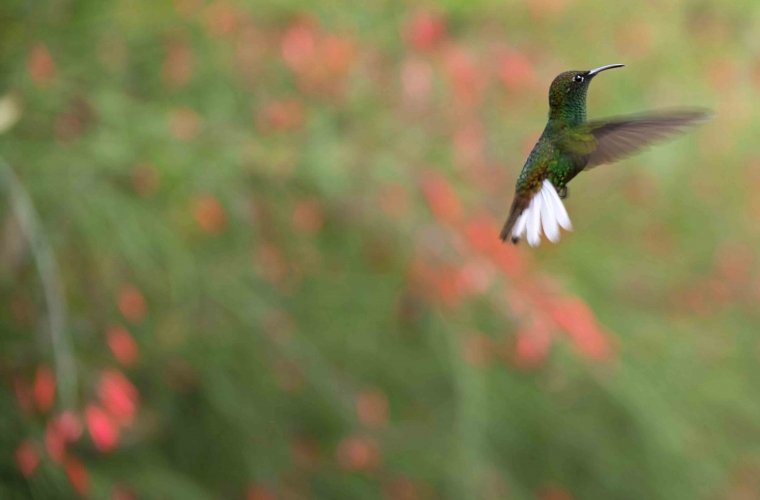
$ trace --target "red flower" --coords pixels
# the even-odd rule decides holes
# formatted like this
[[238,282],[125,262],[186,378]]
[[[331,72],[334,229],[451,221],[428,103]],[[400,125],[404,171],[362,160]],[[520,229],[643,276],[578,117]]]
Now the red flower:
[[335,35],[328,35],[321,44],[321,51],[325,66],[334,75],[342,75],[346,73],[350,67],[353,60],[355,51],[354,46],[350,41]]
[[389,403],[386,395],[381,391],[374,389],[370,389],[362,392],[357,395],[355,403],[357,415],[361,423],[369,428],[379,428],[387,425],[389,414]]
[[411,479],[405,478],[396,478],[386,484],[383,489],[384,497],[390,500],[418,500],[421,495],[418,487]]
[[180,40],[173,40],[166,44],[166,57],[162,67],[163,79],[168,87],[177,88],[184,87],[189,81],[192,75],[193,67],[193,54],[188,43]]
[[228,1],[222,0],[217,0],[206,9],[204,13],[206,31],[210,37],[221,37],[234,31],[237,25],[237,20],[238,14],[233,4]]
[[212,195],[204,195],[196,200],[193,211],[195,220],[204,231],[209,234],[218,234],[222,232],[226,225],[226,214],[224,208],[217,198]]
[[318,203],[313,200],[303,200],[296,205],[294,209],[292,218],[294,227],[300,232],[313,235],[319,232],[324,223],[324,217],[321,209]]
[[311,25],[304,21],[299,21],[288,28],[283,38],[282,47],[282,56],[286,63],[293,71],[297,72],[303,70],[309,64],[315,53],[316,44],[314,31]]
[[29,477],[34,472],[40,461],[39,453],[30,440],[24,440],[18,447],[15,454],[17,465],[20,471],[24,477]]
[[50,53],[44,44],[39,43],[34,46],[28,58],[28,68],[29,74],[33,82],[38,88],[42,88],[46,86],[55,78],[57,71],[55,62]]
[[496,253],[500,250],[501,244],[498,238],[499,231],[500,229],[493,218],[489,214],[482,213],[469,220],[465,229],[465,234],[469,242],[473,249],[479,252],[487,254]]
[[357,436],[343,439],[339,444],[336,450],[336,459],[340,467],[349,471],[373,469],[378,466],[381,460],[380,450],[373,440],[362,436]]
[[480,102],[486,81],[483,77],[483,73],[479,70],[472,58],[465,50],[457,47],[452,47],[446,51],[445,58],[445,65],[446,71],[453,95],[460,103],[466,106],[472,106]]
[[124,486],[120,485],[116,485],[112,487],[111,493],[110,500],[137,500],[137,497],[132,493],[130,489]]
[[184,142],[189,142],[195,139],[201,130],[202,124],[201,118],[193,109],[186,107],[181,107],[172,111],[169,116],[169,129],[171,134],[177,139]]
[[81,437],[82,431],[82,424],[79,416],[77,416],[73,411],[65,411],[56,418],[55,422],[59,433],[65,441],[70,442],[76,441]]
[[535,75],[532,63],[526,54],[515,50],[508,50],[500,56],[498,63],[498,76],[509,91],[514,92],[521,90],[533,83]]
[[411,17],[407,23],[403,31],[403,37],[408,45],[420,51],[429,51],[436,47],[443,39],[446,35],[446,28],[445,21],[441,16],[428,12],[419,12]]
[[456,223],[460,220],[462,213],[462,205],[453,187],[447,178],[436,172],[429,171],[423,175],[421,182],[421,189],[434,216],[439,222],[446,223]]
[[310,468],[316,465],[320,457],[320,449],[318,444],[314,439],[307,437],[301,437],[293,440],[290,449],[291,460],[295,465],[306,468]]
[[123,325],[116,324],[109,327],[106,332],[106,338],[108,345],[117,361],[123,365],[129,367],[135,366],[139,358],[139,350],[137,345],[130,333]]
[[573,497],[563,488],[556,486],[549,486],[544,488],[538,492],[537,496],[539,500],[573,500]]
[[63,461],[65,454],[65,450],[66,440],[56,420],[49,420],[46,426],[45,441],[45,445],[48,455],[53,462],[59,463]]
[[548,353],[550,345],[550,341],[549,337],[539,337],[528,335],[518,335],[515,349],[516,359],[517,363],[521,366],[527,368],[538,366],[542,364]]
[[72,457],[68,457],[64,465],[64,468],[69,480],[76,491],[80,496],[85,497],[89,495],[90,487],[90,477],[83,463],[79,460]]
[[146,302],[141,292],[136,286],[130,284],[124,286],[120,289],[117,301],[118,307],[123,316],[129,321],[133,323],[138,323],[142,321],[146,315],[147,307]]
[[430,94],[432,90],[434,73],[432,65],[427,61],[415,58],[409,58],[403,64],[401,72],[401,79],[405,95],[411,102],[419,102],[425,100]]
[[119,440],[119,430],[108,414],[102,409],[95,405],[91,404],[86,407],[85,414],[87,427],[95,447],[102,452],[109,452],[117,447]]
[[98,389],[98,395],[105,408],[118,424],[124,426],[128,426],[132,424],[137,411],[139,396],[137,389],[134,386],[123,374],[115,370],[103,371]]
[[37,371],[33,387],[34,400],[38,409],[41,413],[45,413],[50,410],[55,400],[56,380],[54,373],[51,369],[45,366],[40,366]]
[[154,194],[158,191],[160,184],[160,174],[153,164],[145,163],[140,163],[135,166],[132,171],[131,176],[132,185],[137,194],[144,197],[150,196]]
[[262,485],[253,485],[248,491],[247,495],[246,500],[277,500],[276,495],[269,489]]
[[304,110],[302,104],[298,101],[294,99],[273,102],[262,110],[257,117],[259,127],[263,132],[272,131],[280,131],[282,132],[295,130],[301,127],[304,122]]
[[557,302],[552,309],[552,317],[568,334],[574,343],[577,350],[586,355],[598,361],[608,360],[612,354],[612,349],[605,333],[599,328],[592,312],[586,303],[577,298],[570,297]]

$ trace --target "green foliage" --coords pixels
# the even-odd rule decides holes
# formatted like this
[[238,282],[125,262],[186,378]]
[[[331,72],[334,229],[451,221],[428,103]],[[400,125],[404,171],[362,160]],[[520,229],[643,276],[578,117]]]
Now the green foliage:
[[[6,390],[0,393],[0,498],[27,498],[90,498],[201,499],[656,499],[731,498],[760,487],[757,337],[757,202],[752,198],[760,175],[752,144],[759,120],[749,103],[756,98],[754,4],[635,3],[543,0],[516,3],[447,1],[424,11],[393,2],[95,1],[5,2],[0,7],[0,94],[24,109],[17,124],[0,135],[0,154],[20,183],[4,182],[0,215],[0,365]],[[589,92],[589,119],[682,104],[717,108],[718,119],[685,139],[574,179],[567,204],[575,229],[556,247],[514,248],[496,241],[519,170],[546,117],[548,84],[558,72],[620,62],[628,66],[594,80]],[[57,461],[49,440],[65,410],[84,424],[84,434],[67,442],[65,458]],[[77,384],[71,407],[59,389],[54,408],[47,407],[39,367],[55,369],[58,389]],[[65,329],[50,328],[50,309],[58,301],[67,308]],[[23,451],[27,444],[41,460],[25,479]],[[57,268],[39,266],[46,247],[52,250]],[[93,409],[107,411],[106,424],[96,426]],[[127,376],[107,386],[103,377],[116,371]],[[57,276],[63,285],[51,295],[45,284]],[[119,438],[108,450],[107,433],[116,430]],[[32,234],[24,233],[24,216],[34,221]]]

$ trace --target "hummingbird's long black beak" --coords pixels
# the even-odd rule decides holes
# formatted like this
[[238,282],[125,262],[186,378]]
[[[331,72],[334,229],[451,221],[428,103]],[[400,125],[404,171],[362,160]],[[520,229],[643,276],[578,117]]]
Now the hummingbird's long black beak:
[[616,68],[622,67],[625,65],[623,64],[609,64],[611,65],[607,65],[594,69],[590,70],[587,74],[587,76],[594,76],[599,73],[606,70]]

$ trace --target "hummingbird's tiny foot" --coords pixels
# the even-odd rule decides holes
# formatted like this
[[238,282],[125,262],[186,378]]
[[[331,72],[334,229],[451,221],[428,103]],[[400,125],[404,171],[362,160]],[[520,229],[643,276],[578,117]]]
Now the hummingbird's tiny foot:
[[568,195],[568,190],[567,186],[563,186],[558,192],[560,199],[564,200]]
[[519,243],[520,239],[519,237],[514,236],[511,238],[511,242],[516,245]]

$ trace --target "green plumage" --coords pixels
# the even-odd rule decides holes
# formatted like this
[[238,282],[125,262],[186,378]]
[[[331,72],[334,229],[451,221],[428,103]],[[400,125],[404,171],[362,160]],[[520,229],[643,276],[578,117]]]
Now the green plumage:
[[[552,83],[549,94],[550,109],[548,122],[541,136],[528,157],[516,184],[516,192],[509,216],[501,233],[502,241],[507,239],[518,218],[529,205],[533,197],[540,191],[544,180],[548,179],[563,198],[568,184],[580,172],[605,163],[610,163],[637,152],[646,146],[680,132],[709,118],[710,113],[700,110],[686,110],[589,122],[586,118],[586,97],[589,84],[593,77],[602,71],[623,65],[611,65],[588,71],[571,71],[560,74]],[[513,236],[512,241],[517,243],[519,236]]]

